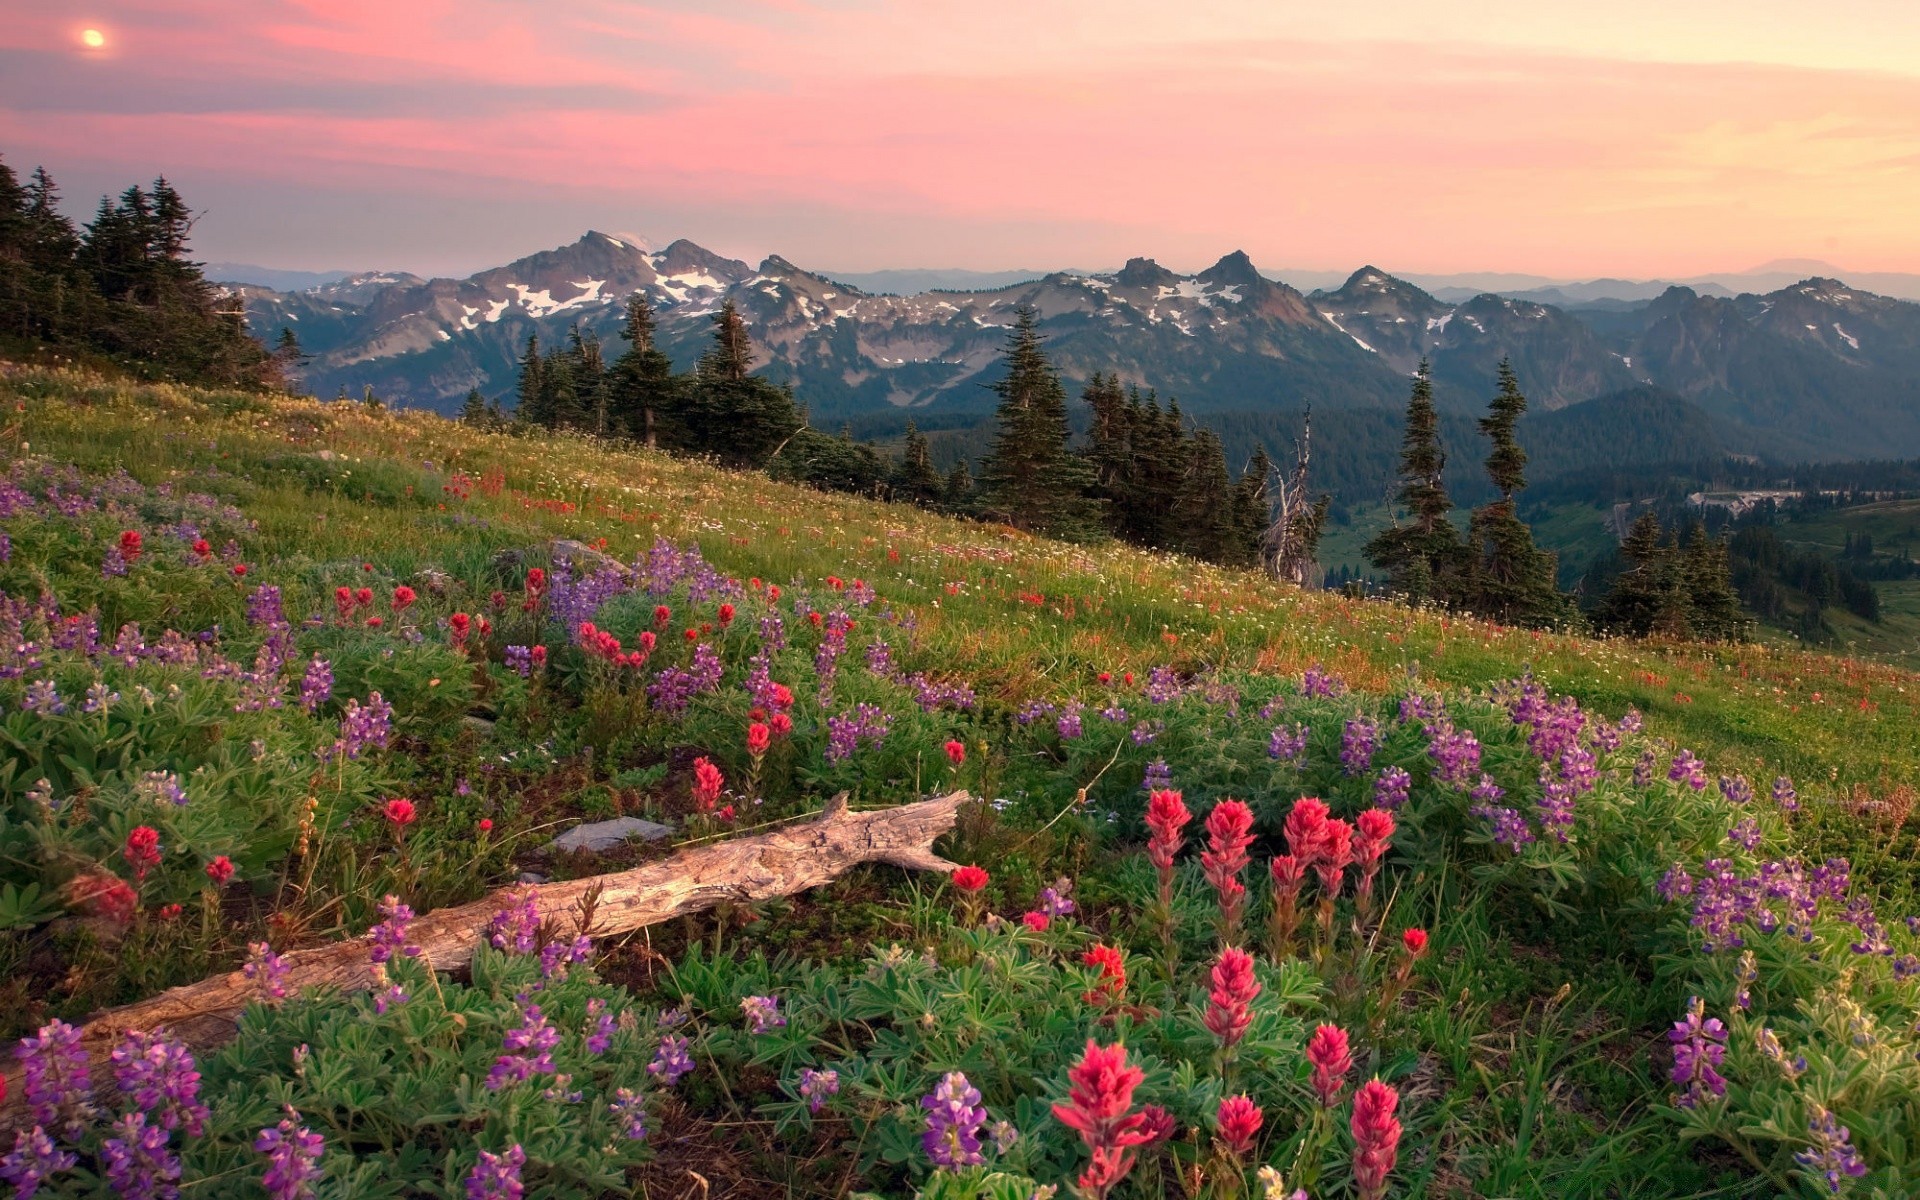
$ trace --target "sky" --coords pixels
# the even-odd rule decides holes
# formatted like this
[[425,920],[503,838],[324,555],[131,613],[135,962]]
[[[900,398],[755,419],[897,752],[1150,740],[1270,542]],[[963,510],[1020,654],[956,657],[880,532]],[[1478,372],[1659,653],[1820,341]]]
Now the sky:
[[1364,6],[1305,0],[1044,0],[364,0],[0,0],[0,154],[19,171],[44,163],[83,215],[101,193],[164,173],[203,214],[193,244],[199,258],[305,269],[399,269],[458,276],[601,229],[664,244],[680,236],[749,261],[774,252],[814,269],[1108,267],[1140,254],[1187,271],[1244,248],[1263,269],[1379,267],[1409,273],[1516,271],[1562,278],[1675,278],[1811,257],[1863,271],[1920,271],[1920,9],[1912,0],[1528,0],[1373,0]]

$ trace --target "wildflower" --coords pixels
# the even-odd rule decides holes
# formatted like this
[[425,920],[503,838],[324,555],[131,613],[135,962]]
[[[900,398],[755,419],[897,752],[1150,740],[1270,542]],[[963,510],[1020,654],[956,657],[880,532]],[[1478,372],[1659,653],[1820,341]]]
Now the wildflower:
[[279,1005],[290,993],[285,981],[289,968],[284,959],[273,951],[267,941],[249,944],[249,958],[242,968],[243,977],[254,983],[259,1000],[270,1005]]
[[1043,889],[1039,898],[1040,911],[1050,917],[1065,917],[1075,912],[1075,903],[1069,896],[1073,886],[1072,881],[1065,877],[1061,877],[1048,887]]
[[989,873],[976,865],[963,865],[952,872],[950,878],[952,885],[964,893],[977,893],[989,883]]
[[204,537],[194,541],[191,547],[192,552],[200,559],[205,560],[211,557],[213,552],[210,544]]
[[1360,1200],[1380,1200],[1385,1195],[1387,1179],[1396,1164],[1401,1127],[1394,1114],[1399,1098],[1396,1090],[1375,1078],[1362,1085],[1355,1094],[1349,1126],[1354,1139],[1353,1177]]
[[541,922],[535,889],[523,886],[509,893],[504,907],[493,915],[489,924],[489,940],[493,946],[509,954],[529,954],[535,949]]
[[765,723],[756,721],[749,724],[746,735],[746,748],[753,758],[758,759],[765,755],[771,744],[771,730]]
[[710,812],[716,804],[724,786],[724,779],[718,767],[705,757],[695,758],[693,766],[694,778],[692,797],[699,811]]
[[1374,803],[1382,810],[1396,810],[1409,800],[1412,777],[1404,770],[1396,766],[1390,766],[1380,773],[1375,784]]
[[494,826],[493,821],[489,818],[482,817],[476,823],[476,828],[479,833],[484,834],[491,832]]
[[557,1069],[551,1053],[559,1043],[561,1036],[538,1005],[529,1004],[519,1009],[520,1024],[505,1033],[502,1044],[503,1053],[497,1057],[485,1082],[487,1090],[496,1091],[539,1075],[552,1075]]
[[1806,1070],[1807,1064],[1804,1056],[1788,1057],[1777,1036],[1771,1028],[1761,1027],[1756,1032],[1755,1039],[1757,1048],[1762,1055],[1775,1063],[1789,1081],[1796,1079]]
[[414,918],[413,910],[394,895],[388,893],[376,907],[382,919],[369,933],[369,958],[372,963],[383,964],[396,957],[417,957],[421,948],[406,943],[408,925]]
[[1756,850],[1762,840],[1762,833],[1755,817],[1748,816],[1736,823],[1728,832],[1727,839],[1750,852]]
[[305,1126],[296,1124],[299,1115],[289,1107],[288,1114],[276,1126],[261,1128],[254,1142],[254,1150],[267,1156],[268,1161],[261,1182],[271,1200],[311,1200],[315,1185],[324,1172],[318,1164],[324,1153],[324,1139]]
[[690,1055],[688,1039],[682,1036],[669,1034],[661,1037],[653,1059],[645,1070],[656,1077],[665,1085],[672,1086],[682,1077],[693,1070],[695,1065]]
[[747,1017],[752,1033],[759,1035],[787,1025],[787,1019],[779,1010],[779,997],[754,995],[741,1000],[740,1007]]
[[1821,1177],[1831,1195],[1839,1195],[1844,1189],[1843,1178],[1864,1176],[1869,1168],[1856,1147],[1850,1145],[1850,1130],[1841,1124],[1830,1110],[1815,1103],[1809,1125],[1813,1144],[1807,1149],[1795,1153],[1795,1161]]
[[1686,1090],[1674,1099],[1679,1107],[1694,1107],[1710,1093],[1716,1097],[1725,1095],[1726,1081],[1716,1069],[1725,1058],[1727,1033],[1724,1025],[1716,1018],[1705,1018],[1703,1001],[1697,996],[1690,999],[1687,1018],[1675,1023],[1668,1036],[1673,1047],[1674,1061],[1670,1077],[1675,1084],[1684,1086]]
[[95,915],[120,924],[130,921],[139,904],[139,898],[133,887],[117,876],[98,872],[82,873],[69,881],[64,890],[71,906],[87,909]]
[[1237,1158],[1244,1158],[1252,1152],[1253,1142],[1264,1122],[1264,1112],[1247,1096],[1243,1094],[1224,1099],[1220,1102],[1216,1115],[1216,1124],[1221,1141],[1228,1153]]
[[397,834],[407,826],[415,822],[417,818],[416,807],[411,800],[403,798],[388,799],[383,808],[383,816]]
[[470,635],[472,624],[472,618],[465,612],[455,612],[448,618],[450,638],[455,645],[464,645]]
[[1343,728],[1340,758],[1344,772],[1352,778],[1362,775],[1368,770],[1378,746],[1378,727],[1373,721],[1362,717],[1348,719]]
[[1707,785],[1705,765],[1688,750],[1682,749],[1677,753],[1672,761],[1668,776],[1669,780],[1676,782],[1684,782],[1695,792],[1703,791]]
[[154,1114],[164,1130],[183,1129],[188,1136],[199,1136],[210,1113],[198,1098],[201,1078],[191,1053],[184,1045],[161,1034],[128,1029],[110,1054],[116,1085],[140,1112]]
[[36,679],[29,685],[21,704],[22,711],[37,712],[44,716],[62,715],[66,710],[66,705],[52,679]]
[[393,589],[391,599],[391,609],[396,614],[402,613],[416,601],[417,595],[414,589],[402,583]]
[[1278,761],[1297,761],[1302,757],[1306,749],[1309,733],[1307,726],[1296,724],[1290,727],[1276,726],[1271,732],[1268,745],[1269,758]]
[[1336,1025],[1322,1024],[1317,1026],[1306,1048],[1306,1056],[1310,1064],[1312,1085],[1323,1107],[1332,1108],[1337,1104],[1346,1076],[1353,1067],[1348,1034]]
[[136,881],[143,880],[150,870],[160,865],[162,850],[158,832],[148,825],[136,826],[128,835],[123,846],[123,856],[134,872]]
[[354,760],[368,746],[386,747],[391,734],[393,709],[377,691],[371,693],[365,706],[352,699],[348,700],[340,725],[340,737],[332,747],[332,754]]
[[1343,820],[1335,818],[1325,821],[1320,851],[1313,866],[1321,887],[1322,905],[1324,911],[1341,892],[1344,870],[1354,862],[1353,827]]
[[1023,914],[1022,921],[1025,927],[1034,932],[1045,932],[1050,928],[1051,918],[1047,913],[1038,911],[1030,911]]
[[1261,989],[1255,976],[1252,956],[1243,950],[1230,946],[1223,948],[1211,972],[1211,984],[1204,1024],[1219,1040],[1224,1051],[1232,1048],[1245,1034],[1252,1022],[1251,1005]]
[[330,699],[334,682],[330,664],[316,654],[309,663],[303,676],[299,693],[299,700],[303,708],[310,713],[316,712],[320,706]]
[[1170,895],[1174,862],[1183,842],[1183,829],[1192,816],[1183,803],[1181,792],[1168,789],[1151,791],[1146,816],[1146,823],[1150,832],[1147,855],[1159,874],[1163,899]]
[[16,1133],[13,1150],[0,1159],[0,1178],[14,1187],[17,1200],[29,1200],[49,1178],[74,1166],[78,1159],[74,1153],[58,1149],[42,1127],[35,1125],[31,1130]]
[[141,556],[143,548],[143,536],[139,531],[128,530],[121,533],[118,540],[118,548],[120,555],[126,562],[131,563],[135,561]]
[[1127,981],[1123,952],[1103,943],[1097,943],[1082,955],[1082,964],[1098,969],[1099,977],[1095,988],[1082,998],[1089,1003],[1109,1004],[1118,1002],[1123,996]]
[[233,575],[237,578],[243,578],[248,572],[248,568],[246,564],[242,563],[235,563],[231,569]]
[[1799,807],[1798,797],[1791,779],[1784,775],[1776,778],[1772,786],[1771,794],[1775,804],[1780,810],[1789,812],[1796,811]]
[[1417,928],[1408,928],[1403,931],[1402,938],[1403,946],[1410,956],[1416,958],[1423,956],[1427,950],[1429,939],[1428,933],[1424,930]]
[[963,742],[956,739],[950,739],[945,743],[944,750],[951,764],[957,768],[965,762],[966,756],[966,748]]
[[792,733],[793,723],[791,718],[786,712],[774,712],[769,719],[769,727],[772,734],[777,737],[785,737]]
[[671,609],[665,605],[657,605],[653,611],[653,625],[659,629],[665,629],[671,622]]
[[56,1018],[39,1029],[36,1035],[21,1039],[15,1052],[23,1064],[24,1098],[37,1126],[53,1129],[69,1141],[76,1141],[93,1115],[87,1051],[82,1047],[80,1030]]
[[1352,841],[1354,861],[1360,866],[1360,875],[1356,885],[1356,894],[1363,901],[1370,899],[1373,885],[1381,860],[1388,848],[1396,827],[1392,814],[1380,807],[1360,812],[1355,822],[1356,837]]
[[806,1102],[810,1112],[816,1115],[824,1108],[829,1098],[838,1093],[840,1086],[839,1077],[836,1070],[821,1071],[808,1067],[801,1070],[796,1090],[801,1099]]
[[1269,864],[1274,903],[1270,918],[1270,951],[1276,959],[1284,957],[1298,923],[1298,902],[1306,871],[1306,863],[1295,854],[1275,855]]
[[1248,863],[1247,849],[1252,841],[1253,814],[1245,803],[1229,799],[1218,803],[1205,820],[1210,845],[1200,859],[1206,879],[1216,890],[1222,914],[1223,929],[1230,933],[1237,928],[1246,889],[1238,876]]
[[631,1141],[644,1141],[647,1135],[644,1097],[631,1088],[621,1087],[615,1093],[615,1100],[608,1106],[624,1139]]
[[524,1189],[521,1179],[521,1170],[527,1160],[523,1148],[517,1143],[510,1146],[504,1153],[497,1155],[484,1150],[479,1151],[479,1160],[465,1178],[467,1200],[522,1200]]
[[1275,1168],[1269,1165],[1264,1165],[1256,1172],[1256,1179],[1260,1187],[1260,1200],[1309,1200],[1308,1195],[1304,1188],[1288,1190],[1283,1175]]
[[164,1128],[147,1124],[145,1113],[136,1111],[124,1115],[109,1127],[113,1135],[102,1142],[101,1156],[104,1172],[116,1195],[126,1200],[172,1200],[180,1194],[175,1182],[181,1175],[180,1161],[167,1149],[168,1133]]
[[979,1092],[960,1071],[945,1076],[933,1092],[922,1098],[920,1105],[926,1112],[922,1142],[923,1150],[935,1167],[956,1170],[982,1162],[980,1130],[987,1117]]
[[1091,1161],[1078,1180],[1081,1195],[1100,1200],[1129,1173],[1135,1163],[1134,1147],[1154,1141],[1160,1126],[1145,1113],[1131,1113],[1133,1091],[1144,1078],[1144,1071],[1127,1063],[1123,1044],[1101,1047],[1089,1039],[1080,1061],[1069,1070],[1069,1087],[1067,1103],[1053,1105],[1053,1114],[1062,1124],[1078,1132],[1091,1153]]
[[1310,866],[1324,851],[1326,839],[1326,825],[1330,815],[1327,805],[1318,798],[1306,797],[1296,801],[1284,822],[1283,833],[1293,856],[1300,860],[1302,867]]

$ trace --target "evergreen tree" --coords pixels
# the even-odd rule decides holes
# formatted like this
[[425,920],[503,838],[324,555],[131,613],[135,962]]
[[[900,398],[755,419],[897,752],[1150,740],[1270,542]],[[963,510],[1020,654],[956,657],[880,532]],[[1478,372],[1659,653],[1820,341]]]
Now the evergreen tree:
[[694,380],[681,394],[676,402],[674,442],[679,448],[712,455],[729,466],[763,467],[805,424],[790,391],[763,378],[750,375],[753,357],[745,326],[730,299],[714,317],[714,344],[701,360]]
[[660,445],[662,421],[672,414],[678,386],[669,357],[656,347],[654,314],[645,293],[636,291],[628,300],[621,336],[629,346],[614,362],[605,383],[609,421],[616,431],[643,441],[649,447]]
[[1194,557],[1213,562],[1225,562],[1229,558],[1233,532],[1231,485],[1221,442],[1213,430],[1202,427],[1192,437],[1184,486],[1174,514],[1183,535],[1180,549]]
[[932,462],[929,443],[910,418],[906,428],[902,458],[892,474],[891,487],[894,498],[926,507],[933,507],[941,501],[944,491],[943,482]]
[[574,405],[580,425],[602,438],[610,432],[608,402],[601,345],[598,336],[575,321],[569,332],[568,367],[575,395]]
[[1133,505],[1136,470],[1133,443],[1137,405],[1130,406],[1125,392],[1120,387],[1118,378],[1095,371],[1082,391],[1082,399],[1091,411],[1088,445],[1085,456],[1093,474],[1092,494],[1101,505],[1107,527],[1115,535],[1130,541],[1140,542]]
[[571,353],[563,348],[548,352],[544,357],[542,368],[543,409],[547,415],[546,427],[556,429],[581,428],[585,423],[585,414],[581,406],[576,380],[576,363]]
[[290,387],[297,383],[301,368],[312,357],[304,352],[296,334],[288,325],[283,327],[271,353],[273,360],[282,378]]
[[1230,538],[1224,562],[1234,566],[1250,567],[1260,564],[1262,547],[1272,515],[1269,487],[1273,466],[1263,449],[1256,449],[1235,485],[1230,502]]
[[1452,506],[1442,479],[1446,459],[1439,442],[1439,422],[1428,363],[1422,359],[1412,385],[1399,464],[1401,486],[1397,497],[1406,518],[1373,537],[1364,548],[1369,561],[1387,574],[1391,588],[1417,601],[1431,600],[1448,605],[1460,602],[1459,580],[1463,550],[1458,533],[1449,518]]
[[972,511],[973,503],[974,482],[967,459],[961,458],[947,475],[943,489],[943,504],[946,509],[957,514],[964,514]]
[[1703,524],[1696,521],[1690,528],[1681,570],[1688,599],[1693,636],[1710,641],[1741,641],[1751,635],[1751,622],[1743,611],[1733,581],[1726,542],[1708,534]]
[[1656,514],[1650,510],[1638,517],[1618,549],[1625,566],[1594,613],[1595,622],[1606,631],[1636,637],[1646,637],[1662,625],[1671,625],[1677,582],[1674,559],[1663,542],[1663,532]]
[[708,353],[700,360],[699,371],[702,377],[737,382],[748,378],[754,359],[749,335],[732,299],[727,298],[713,318],[715,326],[714,342]]
[[554,417],[550,402],[550,393],[545,377],[545,361],[541,354],[537,332],[529,334],[521,361],[516,391],[517,399],[516,416],[520,424],[552,428]]
[[1516,441],[1516,425],[1527,404],[1508,361],[1503,359],[1498,370],[1498,391],[1479,427],[1492,444],[1485,467],[1500,497],[1474,511],[1469,529],[1467,576],[1464,587],[1466,606],[1481,616],[1510,624],[1538,627],[1563,625],[1576,615],[1569,598],[1556,587],[1556,556],[1535,547],[1530,528],[1518,517],[1516,495],[1524,486],[1525,454]]
[[1086,493],[1094,479],[1087,462],[1068,448],[1069,431],[1064,390],[1042,348],[1033,309],[1021,306],[1006,349],[1007,376],[992,386],[999,398],[997,434],[983,471],[986,510],[1018,528],[1065,538],[1085,538],[1097,532],[1097,509]]
[[478,389],[473,387],[466,395],[459,417],[460,423],[479,428],[487,428],[492,424],[491,415],[486,401]]

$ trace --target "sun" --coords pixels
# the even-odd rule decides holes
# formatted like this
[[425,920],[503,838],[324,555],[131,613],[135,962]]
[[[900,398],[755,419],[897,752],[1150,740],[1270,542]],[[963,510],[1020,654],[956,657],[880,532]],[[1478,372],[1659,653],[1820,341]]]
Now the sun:
[[81,32],[80,39],[85,46],[91,49],[99,49],[104,47],[106,43],[106,37],[100,29],[88,28]]

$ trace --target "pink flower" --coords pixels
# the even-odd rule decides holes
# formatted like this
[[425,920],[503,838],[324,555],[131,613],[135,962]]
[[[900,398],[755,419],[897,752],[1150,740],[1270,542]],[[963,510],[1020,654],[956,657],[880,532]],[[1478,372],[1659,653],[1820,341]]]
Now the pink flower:
[[986,886],[990,878],[988,872],[976,865],[964,865],[953,871],[950,877],[953,886],[965,893],[977,893]]
[[1035,932],[1045,932],[1050,928],[1051,919],[1046,913],[1038,911],[1030,911],[1023,914],[1022,921],[1026,928]]
[[1159,1128],[1150,1128],[1146,1114],[1130,1113],[1133,1092],[1144,1077],[1144,1071],[1127,1064],[1124,1044],[1102,1048],[1089,1039],[1081,1061],[1070,1069],[1068,1103],[1053,1106],[1053,1113],[1062,1124],[1077,1131],[1090,1151],[1092,1160],[1077,1182],[1082,1196],[1100,1200],[1134,1167],[1136,1157],[1132,1148],[1153,1141]]
[[1165,878],[1170,875],[1177,855],[1183,843],[1183,829],[1191,818],[1179,791],[1162,789],[1150,793],[1146,817],[1146,823],[1150,832],[1148,855],[1153,864]]
[[464,643],[470,634],[471,626],[471,617],[463,612],[456,612],[449,617],[449,624],[451,636],[454,643],[459,644]]
[[1230,1048],[1243,1037],[1252,1020],[1250,1006],[1261,990],[1255,975],[1252,955],[1238,948],[1225,947],[1212,969],[1208,1009],[1204,1019],[1205,1026],[1220,1040],[1223,1048]]
[[120,555],[126,562],[131,563],[139,558],[143,549],[143,536],[139,531],[127,530],[120,533],[118,544]]
[[407,585],[401,584],[393,589],[391,601],[392,610],[396,613],[402,612],[416,601],[417,595],[414,589]]
[[1216,1118],[1220,1138],[1229,1152],[1237,1158],[1243,1158],[1252,1152],[1254,1139],[1263,1125],[1264,1115],[1260,1107],[1243,1094],[1221,1100]]
[[1088,1003],[1106,1003],[1117,1002],[1123,995],[1127,981],[1124,959],[1120,951],[1104,944],[1096,944],[1083,954],[1081,961],[1084,965],[1099,968],[1100,978],[1095,990],[1086,994],[1084,998]]
[[1307,797],[1296,801],[1284,823],[1283,832],[1293,854],[1305,865],[1311,865],[1320,855],[1325,839],[1325,827],[1330,815],[1326,804],[1317,798]]
[[229,857],[225,855],[219,855],[206,865],[205,872],[209,879],[214,885],[224,887],[232,878],[235,873],[235,868]]
[[698,809],[702,812],[710,812],[716,804],[724,786],[724,780],[720,769],[704,756],[694,760],[694,780],[692,795]]
[[1361,1085],[1354,1098],[1350,1127],[1355,1142],[1353,1176],[1356,1188],[1362,1200],[1378,1200],[1385,1195],[1387,1178],[1395,1166],[1401,1126],[1394,1116],[1399,1097],[1393,1088],[1375,1079]]
[[124,857],[134,871],[136,880],[142,880],[151,869],[159,866],[161,861],[161,846],[158,832],[153,827],[142,825],[134,828],[127,836],[123,850]]
[[1377,807],[1363,811],[1356,819],[1356,835],[1353,841],[1353,854],[1362,871],[1356,885],[1356,893],[1363,898],[1370,897],[1381,859],[1389,847],[1390,840],[1395,830],[1395,820],[1388,811]]
[[792,718],[786,712],[777,712],[772,715],[769,723],[771,732],[776,736],[784,737],[791,733],[793,726]]
[[1409,928],[1403,931],[1402,938],[1403,946],[1411,957],[1417,958],[1423,956],[1428,946],[1429,936],[1426,931],[1418,928]]
[[724,628],[730,625],[734,619],[736,610],[734,605],[730,603],[722,603],[718,609],[718,622]]
[[1200,860],[1206,879],[1216,890],[1227,928],[1231,930],[1236,924],[1246,889],[1238,876],[1248,863],[1247,849],[1252,841],[1252,812],[1245,803],[1230,799],[1221,801],[1209,814],[1205,821],[1210,843]]
[[952,765],[957,768],[964,763],[966,756],[966,749],[964,743],[956,739],[945,742],[944,750]]
[[747,726],[746,745],[750,755],[756,758],[763,756],[770,746],[771,732],[766,724],[756,721]]
[[410,799],[395,798],[387,801],[383,810],[384,817],[397,831],[413,823],[417,818],[416,807]]
[[1306,1048],[1306,1055],[1312,1068],[1311,1077],[1312,1085],[1323,1107],[1332,1108],[1337,1102],[1346,1077],[1353,1065],[1348,1036],[1345,1031],[1330,1023],[1317,1026]]
[[665,605],[657,605],[653,611],[653,620],[655,627],[665,629],[671,620],[671,609]]
[[1337,898],[1341,890],[1345,868],[1353,862],[1352,826],[1340,819],[1330,819],[1324,823],[1321,849],[1314,866],[1324,896],[1329,899]]

